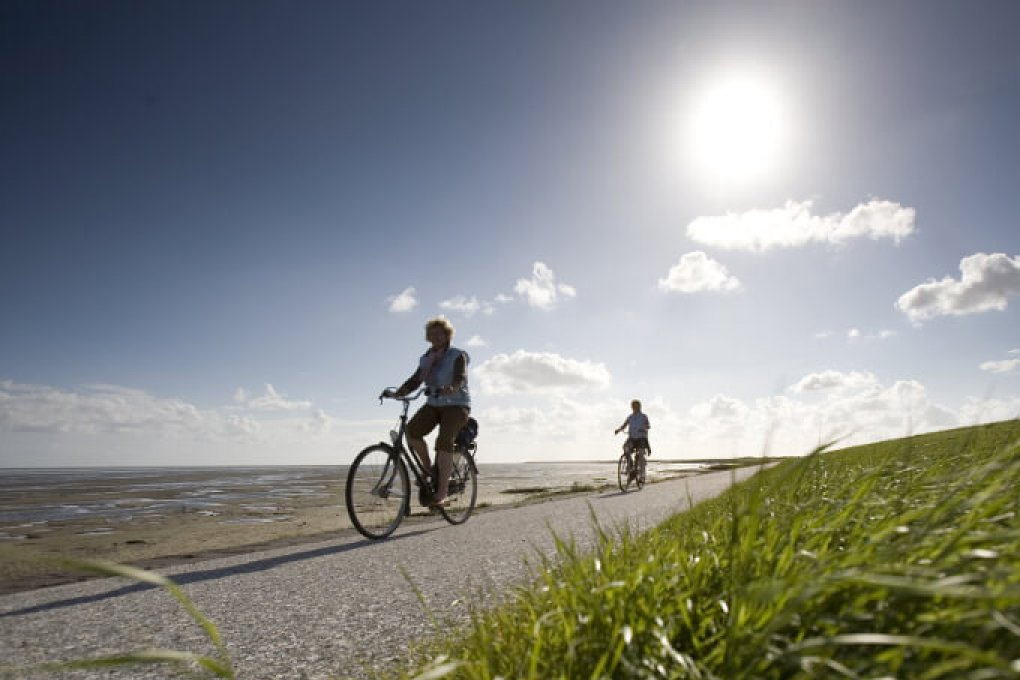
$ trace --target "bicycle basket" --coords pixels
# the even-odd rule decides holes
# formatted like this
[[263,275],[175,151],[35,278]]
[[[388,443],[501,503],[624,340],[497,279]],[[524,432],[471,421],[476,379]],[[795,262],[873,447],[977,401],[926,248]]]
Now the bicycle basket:
[[478,423],[473,417],[469,417],[467,422],[458,433],[456,439],[456,444],[461,447],[466,448],[474,441],[478,433]]

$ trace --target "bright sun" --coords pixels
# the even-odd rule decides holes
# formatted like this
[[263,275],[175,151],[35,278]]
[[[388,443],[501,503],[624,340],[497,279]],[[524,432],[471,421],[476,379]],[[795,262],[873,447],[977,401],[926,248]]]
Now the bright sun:
[[785,112],[777,92],[764,79],[749,74],[731,76],[713,83],[700,95],[692,115],[689,130],[690,147],[699,173],[706,173],[716,180],[726,182],[745,182],[759,177],[773,168],[781,158],[787,135]]

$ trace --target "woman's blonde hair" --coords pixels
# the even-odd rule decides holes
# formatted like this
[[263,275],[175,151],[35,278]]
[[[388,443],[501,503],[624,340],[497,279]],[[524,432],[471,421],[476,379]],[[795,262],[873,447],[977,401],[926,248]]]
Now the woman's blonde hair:
[[443,316],[438,316],[428,320],[425,325],[425,330],[427,331],[434,327],[441,327],[446,333],[449,339],[452,340],[455,330],[453,326],[447,318]]

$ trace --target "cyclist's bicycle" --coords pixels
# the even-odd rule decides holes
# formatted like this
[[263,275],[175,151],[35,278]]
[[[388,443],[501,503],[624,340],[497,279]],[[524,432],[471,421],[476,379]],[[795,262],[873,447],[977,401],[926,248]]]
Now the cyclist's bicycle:
[[[425,469],[416,455],[412,453],[409,442],[405,445],[409,404],[425,393],[424,389],[409,396],[398,397],[393,394],[393,388],[389,388],[379,397],[400,401],[403,405],[397,429],[390,431],[390,443],[381,442],[363,449],[355,458],[349,469],[345,492],[347,510],[354,527],[368,539],[381,539],[387,537],[399,526],[405,515],[410,514],[411,490],[409,469],[419,487],[418,500],[425,507],[436,490]],[[460,524],[466,521],[474,509],[477,497],[477,469],[473,458],[478,444],[472,440],[468,445],[458,442],[455,446],[446,502],[436,508],[450,524]]]
[[625,492],[633,483],[640,490],[644,487],[648,452],[644,446],[636,446],[633,450],[633,457],[630,451],[625,450],[618,461],[618,483],[620,490]]

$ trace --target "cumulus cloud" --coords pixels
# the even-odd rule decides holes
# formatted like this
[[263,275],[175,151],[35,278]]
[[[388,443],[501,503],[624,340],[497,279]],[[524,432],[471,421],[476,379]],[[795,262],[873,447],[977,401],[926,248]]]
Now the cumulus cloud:
[[687,416],[680,421],[679,436],[701,451],[733,451],[735,455],[750,455],[761,452],[782,455],[804,454],[820,444],[834,442],[841,447],[980,422],[991,422],[1009,417],[1010,409],[1020,407],[1020,400],[974,402],[957,411],[933,402],[922,384],[913,380],[899,380],[885,386],[871,373],[824,371],[804,377],[788,390],[788,394],[755,399],[750,403],[724,395],[718,395],[691,408]]
[[248,398],[244,390],[239,388],[238,393],[234,395],[237,402],[239,396],[244,398],[240,402],[249,409],[259,411],[286,411],[309,410],[312,405],[310,401],[300,400],[290,400],[279,394],[272,385],[267,383],[263,394],[253,398]]
[[788,388],[789,392],[796,394],[837,389],[856,389],[875,384],[878,380],[872,373],[855,371],[847,372],[832,370],[831,369],[806,375]]
[[576,296],[575,288],[567,284],[557,282],[554,272],[542,262],[535,262],[533,266],[532,277],[528,279],[519,279],[515,286],[515,292],[526,300],[530,306],[545,310],[552,310],[562,298],[572,298]]
[[939,281],[931,279],[902,294],[895,305],[915,323],[938,316],[971,314],[994,310],[1006,310],[1008,297],[1020,293],[1020,256],[1012,258],[1003,253],[986,254],[977,253],[961,259],[959,266],[961,274],[959,281],[948,276]]
[[479,335],[474,335],[466,341],[466,346],[471,347],[482,347],[487,346],[488,343]]
[[714,260],[700,250],[682,255],[678,263],[671,268],[665,278],[660,278],[657,283],[660,290],[668,292],[690,293],[703,292],[726,292],[738,290],[741,284],[738,279],[730,274],[724,265]]
[[389,305],[389,311],[393,313],[403,313],[411,311],[417,306],[418,302],[416,298],[416,291],[414,287],[409,287],[397,295],[389,297],[385,300]]
[[467,317],[471,317],[476,313],[480,311],[487,315],[491,315],[494,309],[492,304],[484,301],[480,301],[474,296],[468,298],[462,295],[458,295],[453,298],[439,302],[439,306],[442,310],[453,313],[459,313]]
[[889,238],[897,244],[915,231],[915,210],[890,201],[873,200],[856,206],[848,213],[834,213],[827,215],[812,215],[812,201],[789,201],[780,209],[755,209],[740,213],[728,213],[722,216],[703,216],[695,219],[687,226],[687,235],[697,242],[726,249],[762,252],[772,249],[800,247],[812,243],[843,244],[853,239],[868,238],[873,240]]
[[611,376],[604,364],[567,358],[554,353],[538,353],[518,350],[512,354],[498,354],[487,360],[474,371],[474,377],[481,390],[489,394],[505,394],[570,389],[604,389],[611,384]]

